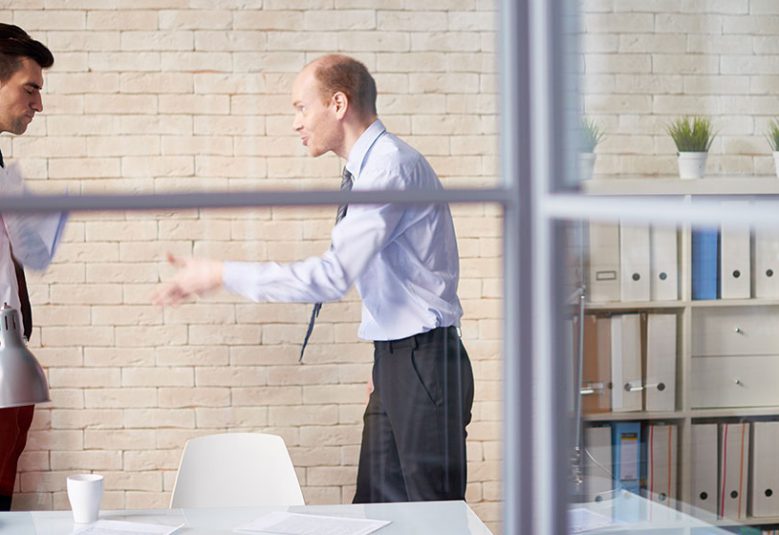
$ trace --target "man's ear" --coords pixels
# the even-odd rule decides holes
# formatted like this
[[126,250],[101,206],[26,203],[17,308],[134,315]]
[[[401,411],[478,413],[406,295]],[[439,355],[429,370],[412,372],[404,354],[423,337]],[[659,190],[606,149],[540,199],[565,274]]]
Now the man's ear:
[[345,115],[349,105],[348,98],[345,93],[338,91],[333,95],[332,100],[336,114],[338,119],[342,119]]

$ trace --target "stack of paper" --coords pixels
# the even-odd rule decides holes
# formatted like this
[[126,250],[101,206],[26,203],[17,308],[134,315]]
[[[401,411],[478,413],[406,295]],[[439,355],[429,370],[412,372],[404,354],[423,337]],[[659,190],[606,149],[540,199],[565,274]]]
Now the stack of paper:
[[390,523],[390,521],[349,518],[281,512],[272,512],[242,526],[235,528],[235,532],[248,533],[271,533],[275,535],[367,535],[376,531]]

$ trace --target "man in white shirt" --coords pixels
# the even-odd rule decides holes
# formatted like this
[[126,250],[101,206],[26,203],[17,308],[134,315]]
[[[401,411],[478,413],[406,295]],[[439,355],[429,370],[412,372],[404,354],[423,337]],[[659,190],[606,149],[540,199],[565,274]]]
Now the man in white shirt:
[[[179,270],[171,281],[159,287],[152,298],[156,304],[174,304],[186,298],[221,287],[256,301],[320,303],[340,299],[354,283],[362,299],[362,321],[357,335],[374,343],[373,387],[365,414],[355,502],[371,502],[464,499],[466,480],[465,440],[473,399],[473,379],[470,361],[457,333],[462,311],[456,291],[459,278],[459,255],[450,210],[446,204],[416,205],[375,204],[340,207],[330,248],[320,256],[288,264],[233,262],[169,257]],[[312,62],[300,72],[293,85],[294,128],[313,157],[332,151],[346,161],[342,187],[363,190],[437,190],[443,187],[424,156],[385,129],[376,112],[376,85],[364,64],[346,56],[328,55]],[[309,330],[319,310],[316,305]]]
[[[34,40],[18,26],[0,23],[0,131],[20,135],[24,133],[36,113],[42,111],[41,91],[43,84],[42,70],[51,66],[54,60],[52,54],[43,44]],[[25,446],[33,415],[33,405],[0,409],[0,510],[10,510],[18,460]],[[25,337],[29,339],[32,329],[31,311],[23,269],[14,257],[5,222],[0,227],[0,307],[4,302],[21,312]],[[5,166],[0,152],[0,168]],[[2,178],[6,178],[5,173],[0,171]]]

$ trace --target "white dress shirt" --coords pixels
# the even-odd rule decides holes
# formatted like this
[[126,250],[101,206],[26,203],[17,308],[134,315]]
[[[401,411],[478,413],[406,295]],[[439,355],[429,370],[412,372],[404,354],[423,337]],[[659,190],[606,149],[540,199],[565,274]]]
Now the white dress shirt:
[[[14,308],[21,314],[21,307],[17,279],[11,251],[11,242],[4,221],[0,215],[0,308],[5,303]],[[6,180],[6,169],[0,166],[0,181]]]
[[[287,264],[235,262],[225,262],[223,280],[228,290],[256,301],[297,302],[323,302],[339,300],[354,283],[362,299],[362,320],[357,336],[367,340],[395,340],[441,327],[457,325],[462,315],[462,309],[456,292],[459,278],[459,257],[453,223],[448,205],[384,205],[349,205],[346,216],[332,230],[332,247],[321,256]],[[437,190],[443,187],[430,165],[420,153],[386,130],[378,119],[359,138],[350,152],[346,166],[354,178],[353,191],[376,190],[410,190]]]

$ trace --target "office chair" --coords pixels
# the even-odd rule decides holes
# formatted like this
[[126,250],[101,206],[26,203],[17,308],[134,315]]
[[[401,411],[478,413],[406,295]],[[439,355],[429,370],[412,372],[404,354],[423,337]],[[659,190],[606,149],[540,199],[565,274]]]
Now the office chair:
[[283,439],[277,435],[254,433],[228,433],[204,436],[187,441],[181,459],[170,503],[171,508],[225,507],[230,506],[294,505],[304,505],[304,500],[295,471]]

